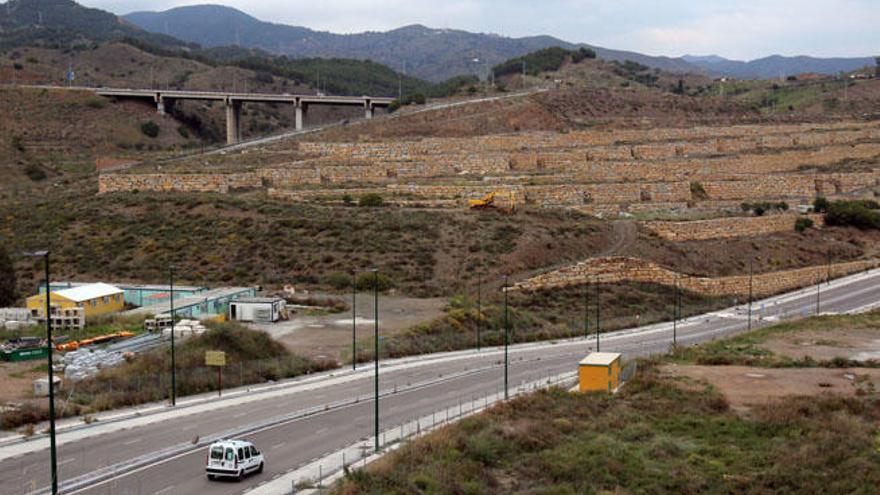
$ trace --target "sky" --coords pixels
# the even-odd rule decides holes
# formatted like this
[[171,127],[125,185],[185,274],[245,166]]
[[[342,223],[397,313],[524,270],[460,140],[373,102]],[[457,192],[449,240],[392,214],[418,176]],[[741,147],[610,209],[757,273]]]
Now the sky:
[[217,3],[237,8],[262,20],[340,33],[388,30],[415,23],[431,27],[495,33],[510,37],[547,34],[575,43],[582,42],[609,48],[631,50],[652,55],[680,56],[686,54],[702,55],[715,54],[734,59],[749,60],[774,54],[824,56],[872,56],[880,52],[880,0],[416,0],[195,0],[79,0],[85,5],[123,14],[141,10],[159,10],[202,3]]

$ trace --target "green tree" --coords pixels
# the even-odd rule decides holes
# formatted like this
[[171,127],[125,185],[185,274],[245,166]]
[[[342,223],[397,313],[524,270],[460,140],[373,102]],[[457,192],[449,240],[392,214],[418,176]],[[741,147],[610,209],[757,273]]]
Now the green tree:
[[152,121],[147,121],[141,125],[141,130],[143,134],[151,138],[155,138],[159,135],[160,129],[156,123]]
[[17,299],[16,280],[14,266],[4,246],[0,245],[0,307],[6,307],[11,306],[15,303]]

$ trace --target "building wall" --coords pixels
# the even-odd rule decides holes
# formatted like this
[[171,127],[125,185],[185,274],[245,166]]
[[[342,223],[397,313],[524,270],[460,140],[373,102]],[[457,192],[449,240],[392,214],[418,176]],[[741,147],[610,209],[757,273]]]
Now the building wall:
[[[124,307],[125,300],[123,293],[98,298],[80,303],[72,301],[52,293],[50,303],[54,307],[58,307],[62,309],[69,309],[79,307],[83,307],[86,318],[100,315],[113,313],[121,311]],[[32,311],[36,310],[39,314],[44,315],[45,311],[46,299],[45,293],[41,293],[27,298],[27,308]]]

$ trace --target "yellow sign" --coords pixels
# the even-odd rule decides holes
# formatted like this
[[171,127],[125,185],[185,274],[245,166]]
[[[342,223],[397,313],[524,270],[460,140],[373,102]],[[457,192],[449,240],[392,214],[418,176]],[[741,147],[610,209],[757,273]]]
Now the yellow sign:
[[225,352],[221,351],[205,351],[205,362],[206,366],[226,366],[226,357]]

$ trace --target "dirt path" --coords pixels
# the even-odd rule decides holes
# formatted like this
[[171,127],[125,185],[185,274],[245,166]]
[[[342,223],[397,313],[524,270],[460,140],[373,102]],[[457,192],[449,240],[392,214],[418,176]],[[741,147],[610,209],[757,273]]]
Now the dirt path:
[[614,240],[610,246],[595,256],[597,257],[603,257],[617,255],[628,249],[638,241],[638,226],[637,222],[629,220],[622,220],[612,222],[614,236]]

